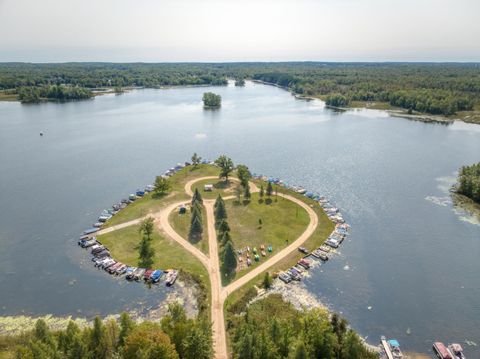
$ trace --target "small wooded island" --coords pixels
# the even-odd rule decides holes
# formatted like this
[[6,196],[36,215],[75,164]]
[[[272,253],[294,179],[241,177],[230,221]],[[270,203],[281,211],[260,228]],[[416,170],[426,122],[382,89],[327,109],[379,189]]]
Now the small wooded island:
[[221,96],[211,92],[207,92],[203,94],[203,98],[202,99],[204,104],[204,108],[211,109],[215,108],[219,108],[221,105]]
[[461,168],[459,174],[458,179],[458,183],[456,188],[456,192],[465,196],[469,198],[478,203],[480,203],[480,162],[469,166],[465,166]]

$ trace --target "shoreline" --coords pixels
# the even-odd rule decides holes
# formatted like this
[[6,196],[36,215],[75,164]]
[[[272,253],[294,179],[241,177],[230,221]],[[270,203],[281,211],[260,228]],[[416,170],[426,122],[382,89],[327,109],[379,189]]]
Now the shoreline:
[[392,117],[403,118],[408,120],[417,121],[428,123],[435,123],[449,125],[457,121],[480,125],[480,120],[473,120],[469,121],[470,117],[475,115],[475,111],[470,111],[468,115],[463,118],[451,118],[444,116],[435,115],[424,113],[412,114],[408,114],[408,111],[403,109],[387,109],[369,108],[366,101],[365,106],[343,107],[332,106],[326,104],[325,101],[318,97],[304,95],[296,93],[287,87],[281,86],[277,84],[267,82],[260,80],[252,80],[252,82],[277,87],[287,91],[293,95],[296,99],[313,100],[319,100],[325,103],[325,106],[330,109],[341,111],[346,111],[360,109],[367,109],[387,112]]
[[[364,106],[338,107],[324,104],[326,108],[342,111],[346,111],[358,109],[369,109],[373,110],[384,111],[392,117],[401,118],[414,121],[418,121],[426,123],[433,123],[449,125],[457,121],[467,123],[480,125],[480,115],[475,111],[465,111],[465,115],[463,118],[456,115],[452,118],[440,115],[436,115],[425,113],[409,114],[407,110],[399,108],[395,109],[369,108],[368,102],[360,101],[366,105]],[[222,87],[227,85],[198,84],[200,85],[168,85],[152,87],[140,86],[129,86],[123,87],[121,92],[115,92],[115,87],[95,88],[90,90],[93,95],[90,99],[94,99],[95,97],[110,94],[120,95],[134,90],[147,89],[172,89],[181,88]],[[309,101],[312,100],[319,100],[325,103],[325,101],[319,97],[305,95],[296,93],[287,87],[276,84],[254,79],[249,79],[254,83],[272,86],[285,90],[292,94],[295,98]],[[0,102],[21,102],[15,96],[10,94],[2,96],[0,92]],[[37,103],[54,102],[60,102],[58,101],[46,99]],[[217,109],[217,107],[213,107],[208,109]],[[71,102],[69,101],[59,101],[62,102]]]

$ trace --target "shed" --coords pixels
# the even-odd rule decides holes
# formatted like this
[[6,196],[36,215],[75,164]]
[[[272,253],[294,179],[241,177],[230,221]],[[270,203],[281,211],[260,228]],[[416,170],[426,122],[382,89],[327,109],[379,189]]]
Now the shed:
[[210,192],[213,191],[213,184],[205,184],[204,187],[204,191]]

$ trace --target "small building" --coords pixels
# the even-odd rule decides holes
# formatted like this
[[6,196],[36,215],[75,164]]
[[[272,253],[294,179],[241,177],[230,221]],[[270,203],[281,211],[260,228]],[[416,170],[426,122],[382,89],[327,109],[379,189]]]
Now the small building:
[[213,191],[213,184],[208,184],[204,185],[204,191],[209,192]]

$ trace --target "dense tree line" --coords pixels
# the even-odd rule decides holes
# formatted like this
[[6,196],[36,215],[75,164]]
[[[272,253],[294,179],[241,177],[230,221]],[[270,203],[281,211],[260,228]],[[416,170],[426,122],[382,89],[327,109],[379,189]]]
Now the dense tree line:
[[9,63],[0,64],[0,89],[19,89],[25,87],[46,87],[56,85],[66,85],[65,87],[90,89],[105,87],[141,86],[154,88],[164,86],[197,85],[227,85],[227,78],[235,78],[240,86],[246,78],[263,81],[287,88],[299,94],[325,98],[329,95],[337,94],[345,97],[347,103],[353,101],[371,101],[386,102],[392,105],[410,110],[435,114],[450,115],[458,111],[470,110],[479,104],[480,92],[480,65],[475,63],[468,64],[452,63],[343,63],[292,62],[286,63],[181,63],[174,64],[116,63],[79,63],[45,64]]
[[229,324],[233,350],[233,357],[237,359],[270,359],[293,358],[305,359],[309,358],[340,359],[363,359],[378,358],[378,354],[369,351],[355,332],[349,328],[346,321],[335,314],[330,317],[326,311],[319,309],[315,309],[304,311],[296,311],[291,304],[283,302],[280,295],[272,295],[248,306],[245,315],[239,315],[229,320]]
[[465,166],[461,168],[459,173],[458,180],[457,190],[459,193],[464,195],[479,203],[480,203],[480,163],[469,166]]
[[5,337],[1,343],[5,346],[1,349],[14,352],[15,358],[30,359],[111,359],[115,358],[134,359],[140,358],[145,359],[210,359],[213,355],[211,325],[206,319],[188,319],[183,308],[177,304],[171,304],[167,315],[159,323],[145,322],[138,324],[131,319],[126,313],[122,314],[119,323],[113,319],[105,322],[96,317],[91,327],[81,328],[71,320],[65,330],[54,332],[50,330],[45,322],[41,319],[36,322],[35,329],[16,337]]
[[19,100],[23,103],[35,103],[44,100],[56,100],[60,101],[81,100],[91,98],[94,94],[88,89],[76,86],[56,85],[45,85],[43,86],[24,86],[20,87],[16,90]]

